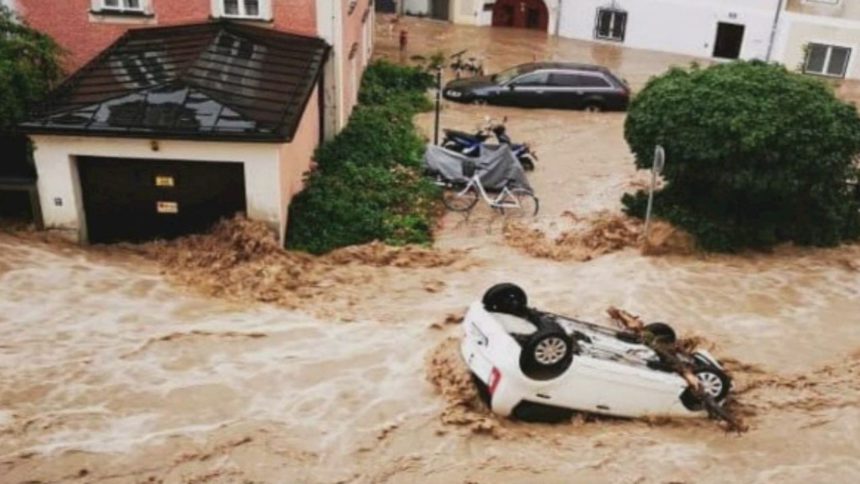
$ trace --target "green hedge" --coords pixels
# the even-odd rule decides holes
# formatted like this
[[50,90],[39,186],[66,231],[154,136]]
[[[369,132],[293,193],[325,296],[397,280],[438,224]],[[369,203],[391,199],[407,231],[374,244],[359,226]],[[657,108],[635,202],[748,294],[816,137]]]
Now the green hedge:
[[379,60],[370,65],[365,72],[359,96],[360,103],[355,109],[347,126],[331,141],[320,146],[315,156],[319,168],[309,176],[306,189],[295,198],[291,205],[287,243],[288,247],[313,253],[324,253],[340,247],[380,240],[390,244],[427,243],[431,241],[437,206],[438,194],[434,185],[422,176],[422,158],[425,142],[417,132],[411,118],[418,112],[432,107],[426,95],[426,89],[434,82],[428,75],[414,68],[398,66]]
[[[650,169],[655,144],[662,144],[666,150],[665,187],[655,195],[655,214],[694,234],[699,245],[706,250],[733,251],[745,248],[767,248],[787,240],[802,245],[830,246],[860,237],[860,204],[848,182],[859,175],[853,160],[860,152],[860,121],[855,107],[836,98],[831,88],[818,79],[786,71],[785,67],[755,61],[724,64],[706,68],[674,69],[651,80],[632,102],[625,126],[625,136],[635,156],[637,168]],[[642,191],[624,196],[623,202],[629,214],[643,216],[647,197]]]

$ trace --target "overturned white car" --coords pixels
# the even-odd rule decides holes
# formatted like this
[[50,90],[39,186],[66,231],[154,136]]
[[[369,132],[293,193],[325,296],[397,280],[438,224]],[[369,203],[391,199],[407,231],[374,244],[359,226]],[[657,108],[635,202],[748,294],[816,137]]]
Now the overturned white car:
[[662,322],[646,325],[639,331],[615,329],[529,308],[525,291],[513,284],[498,284],[487,291],[482,300],[471,305],[463,321],[464,336],[461,347],[462,356],[472,373],[481,395],[495,413],[529,421],[555,421],[569,418],[574,410],[623,417],[701,415],[705,409],[712,413],[722,405],[730,391],[731,381],[719,363],[709,353],[700,350],[687,354],[670,350],[676,338],[673,329]]

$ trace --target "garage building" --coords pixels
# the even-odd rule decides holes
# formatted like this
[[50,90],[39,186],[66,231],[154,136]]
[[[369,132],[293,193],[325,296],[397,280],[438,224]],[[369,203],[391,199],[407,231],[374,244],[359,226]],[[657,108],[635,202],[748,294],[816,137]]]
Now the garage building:
[[266,222],[284,240],[290,199],[302,188],[303,174],[310,169],[313,153],[322,136],[321,75],[330,48],[320,39],[224,21],[199,24],[129,30],[122,38],[62,84],[31,121],[22,125],[33,141],[39,193],[46,228],[63,231],[81,242],[100,243],[168,238],[204,230],[217,220],[243,211],[249,218]]

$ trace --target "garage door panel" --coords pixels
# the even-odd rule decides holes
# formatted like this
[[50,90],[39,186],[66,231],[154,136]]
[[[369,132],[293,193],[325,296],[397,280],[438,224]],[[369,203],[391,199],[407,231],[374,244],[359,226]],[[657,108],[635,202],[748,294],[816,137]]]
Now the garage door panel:
[[143,241],[161,238],[171,238],[208,229],[217,220],[245,211],[245,187],[242,163],[175,161],[85,157],[78,160],[87,226],[90,242],[103,243],[122,241]]

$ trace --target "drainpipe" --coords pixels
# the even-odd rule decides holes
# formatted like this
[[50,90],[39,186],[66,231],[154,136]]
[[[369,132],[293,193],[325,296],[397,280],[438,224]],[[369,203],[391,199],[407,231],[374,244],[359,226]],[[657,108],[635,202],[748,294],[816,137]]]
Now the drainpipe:
[[562,12],[563,0],[558,0],[558,4],[556,20],[555,25],[555,36],[558,37],[560,36],[560,28],[561,18]]
[[784,0],[778,0],[778,4],[774,19],[767,52],[765,61],[770,63],[771,59],[774,45],[777,32],[779,27],[779,23],[783,6]]

